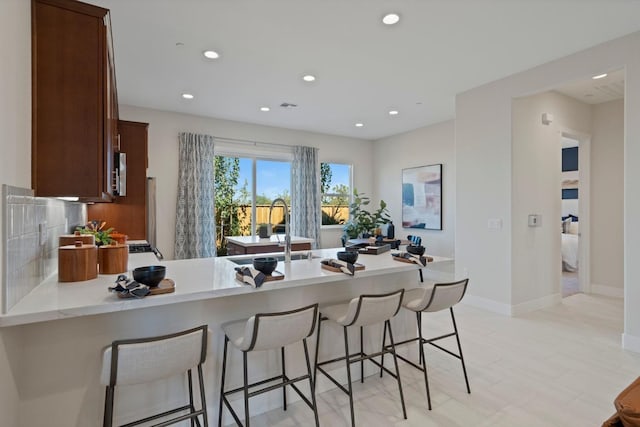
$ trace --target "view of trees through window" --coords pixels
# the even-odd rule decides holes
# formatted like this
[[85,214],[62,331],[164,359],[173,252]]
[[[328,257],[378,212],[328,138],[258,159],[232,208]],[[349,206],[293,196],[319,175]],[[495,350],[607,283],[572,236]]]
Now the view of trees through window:
[[322,225],[340,225],[345,223],[349,218],[349,207],[351,192],[351,165],[332,163],[321,163],[321,182],[322,204]]
[[[215,156],[215,199],[217,251],[218,255],[226,255],[226,245],[225,236],[245,236],[257,234],[258,225],[269,222],[269,209],[272,201],[278,198],[283,198],[289,207],[291,202],[290,192],[291,166],[289,161],[260,159],[244,157]],[[271,220],[274,225],[273,232],[279,232],[284,222],[284,207],[279,204],[274,207]]]

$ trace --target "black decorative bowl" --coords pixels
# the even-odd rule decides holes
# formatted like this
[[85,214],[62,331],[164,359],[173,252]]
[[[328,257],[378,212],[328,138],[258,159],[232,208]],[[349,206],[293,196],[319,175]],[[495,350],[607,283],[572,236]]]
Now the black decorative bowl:
[[275,257],[258,257],[253,259],[253,267],[257,270],[261,272],[266,275],[271,275],[275,269],[277,265],[278,261]]
[[136,282],[144,284],[151,287],[155,287],[165,278],[166,270],[165,266],[157,266],[150,266],[140,267],[133,270],[133,278]]
[[423,246],[418,246],[410,245],[406,247],[407,251],[408,252],[412,254],[422,256],[425,252],[426,248]]
[[353,264],[357,261],[359,253],[355,251],[340,251],[338,252],[337,253],[337,258],[342,261],[352,264]]

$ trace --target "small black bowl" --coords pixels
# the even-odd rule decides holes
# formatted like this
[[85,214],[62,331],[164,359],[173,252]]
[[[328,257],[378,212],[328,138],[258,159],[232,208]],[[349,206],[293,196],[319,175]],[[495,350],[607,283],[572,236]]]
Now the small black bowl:
[[423,246],[418,246],[411,245],[407,246],[407,252],[408,252],[412,254],[422,256],[425,252],[426,248]]
[[357,261],[359,253],[355,251],[340,251],[338,252],[337,253],[337,258],[342,261],[352,264],[353,264]]
[[261,272],[266,275],[271,275],[275,269],[277,265],[278,261],[275,257],[258,257],[253,259],[253,267],[257,270]]
[[144,284],[150,287],[155,287],[165,278],[166,270],[165,266],[157,266],[150,266],[140,267],[133,270],[133,277],[136,282]]

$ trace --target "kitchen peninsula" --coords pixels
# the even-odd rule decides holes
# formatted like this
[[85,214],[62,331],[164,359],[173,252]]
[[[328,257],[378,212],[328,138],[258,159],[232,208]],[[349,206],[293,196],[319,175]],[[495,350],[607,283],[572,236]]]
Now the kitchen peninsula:
[[[228,255],[234,255],[251,254],[275,252],[282,252],[284,249],[284,244],[285,236],[275,234],[267,238],[261,238],[258,236],[226,236]],[[291,250],[296,251],[301,251],[310,250],[314,239],[296,236],[291,236]]]
[[[112,340],[165,334],[203,324],[209,324],[208,352],[205,367],[205,386],[210,419],[215,419],[217,410],[220,358],[223,338],[219,328],[222,323],[251,316],[256,313],[285,310],[316,302],[325,303],[352,298],[363,293],[386,292],[397,289],[420,286],[416,265],[396,261],[387,253],[380,255],[361,255],[357,261],[366,267],[352,277],[321,268],[320,259],[334,257],[338,248],[313,251],[314,258],[278,264],[277,270],[286,275],[284,280],[267,282],[257,290],[234,279],[236,265],[232,260],[252,257],[224,257],[161,262],[167,269],[167,277],[176,280],[176,291],[172,294],[151,296],[141,299],[122,299],[106,291],[116,276],[103,276],[84,282],[58,283],[55,276],[42,284],[14,306],[6,315],[0,316],[0,325],[13,345],[9,346],[9,361],[18,387],[25,398],[19,413],[25,425],[70,426],[99,426],[101,421],[104,389],[98,384],[102,351]],[[118,424],[140,416],[140,408],[151,411],[158,409],[159,402],[178,401],[183,398],[184,378],[162,380],[150,390],[137,386],[123,387],[119,392]],[[424,269],[426,280],[447,280],[453,278],[453,261],[435,256],[434,262]],[[254,374],[275,372],[279,367],[279,359],[266,353],[254,359],[250,369]],[[280,405],[280,393],[272,393],[257,401],[253,413],[260,413]],[[397,316],[398,339],[414,333],[415,321],[412,316]],[[157,264],[151,253],[130,256],[130,269],[140,265]],[[372,328],[365,336],[365,350],[379,346],[381,329]],[[227,375],[235,381],[240,378],[240,364],[233,358]],[[332,355],[330,327],[322,346],[322,357]],[[291,372],[304,369],[298,358],[290,358]],[[331,388],[331,384],[319,382],[318,392]]]

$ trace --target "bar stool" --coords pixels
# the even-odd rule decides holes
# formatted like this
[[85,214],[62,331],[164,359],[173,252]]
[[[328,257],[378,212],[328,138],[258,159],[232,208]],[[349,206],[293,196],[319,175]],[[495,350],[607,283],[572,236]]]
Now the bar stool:
[[[314,411],[315,425],[319,427],[319,421],[315,396],[315,391],[306,339],[314,332],[318,308],[318,303],[294,310],[275,313],[265,313],[257,314],[246,320],[232,322],[222,325],[225,336],[220,395],[218,426],[222,427],[223,404],[227,407],[239,427],[243,425],[227,399],[228,395],[242,391],[244,395],[245,427],[249,427],[250,423],[249,408],[249,398],[275,389],[282,388],[283,394],[283,409],[287,410],[286,389],[287,385],[291,386],[308,406]],[[282,374],[277,376],[250,384],[248,382],[248,375],[247,356],[249,352],[256,351],[277,349],[281,350],[281,360]],[[227,357],[227,348],[229,342],[243,353],[243,386],[232,390],[225,391],[225,381]],[[307,374],[291,379],[286,374],[284,346],[295,343],[302,340],[306,362]],[[308,379],[310,385],[311,402],[294,383]],[[281,382],[250,392],[251,388],[272,382],[276,380],[281,380]]]
[[[187,373],[189,393],[189,404],[141,419],[127,424],[123,427],[134,426],[174,414],[188,410],[188,414],[181,415],[154,425],[165,426],[189,419],[192,425],[201,426],[198,416],[202,415],[204,426],[208,426],[202,366],[206,358],[207,338],[207,324],[195,328],[172,334],[147,338],[120,340],[115,341],[104,350],[100,383],[106,386],[105,404],[103,426],[108,427],[113,426],[114,398],[116,385],[129,385],[145,383],[167,378],[182,373]],[[201,405],[201,410],[196,410],[194,406],[192,372],[197,367]]]
[[[396,346],[412,342],[419,341],[419,365],[398,354],[397,357],[423,372],[427,396],[428,410],[432,410],[425,356],[423,345],[427,343],[457,358],[461,361],[467,392],[470,393],[470,388],[456,323],[453,308],[464,296],[468,283],[468,278],[459,281],[448,283],[436,283],[431,287],[410,289],[405,292],[402,304],[404,308],[415,312],[417,317],[418,337],[396,343]],[[454,331],[447,334],[427,339],[423,337],[421,316],[423,312],[436,312],[449,308]],[[455,335],[459,353],[457,354],[442,347],[434,342]],[[380,376],[384,375],[381,368]],[[386,338],[383,337],[383,344]]]
[[[322,308],[319,316],[319,320],[315,358],[315,377],[317,382],[317,372],[319,371],[329,378],[335,385],[349,396],[351,419],[351,425],[355,427],[355,420],[352,384],[350,368],[351,364],[360,362],[361,382],[364,382],[364,360],[369,360],[384,369],[397,380],[402,407],[404,420],[407,416],[400,375],[396,355],[390,319],[396,315],[400,310],[404,289],[392,293],[372,295],[362,295],[347,302]],[[345,356],[325,361],[318,362],[321,326],[322,322],[327,320],[332,321],[343,327]],[[365,354],[363,350],[363,327],[384,322],[384,334],[388,329],[391,345],[386,349],[383,343],[381,351],[373,354]],[[348,388],[346,388],[321,367],[325,365],[343,360],[346,362]],[[348,330],[350,326],[360,327],[360,353],[350,354],[348,342]],[[395,367],[395,373],[387,370],[379,363],[372,358],[386,354],[391,353],[394,359]]]

